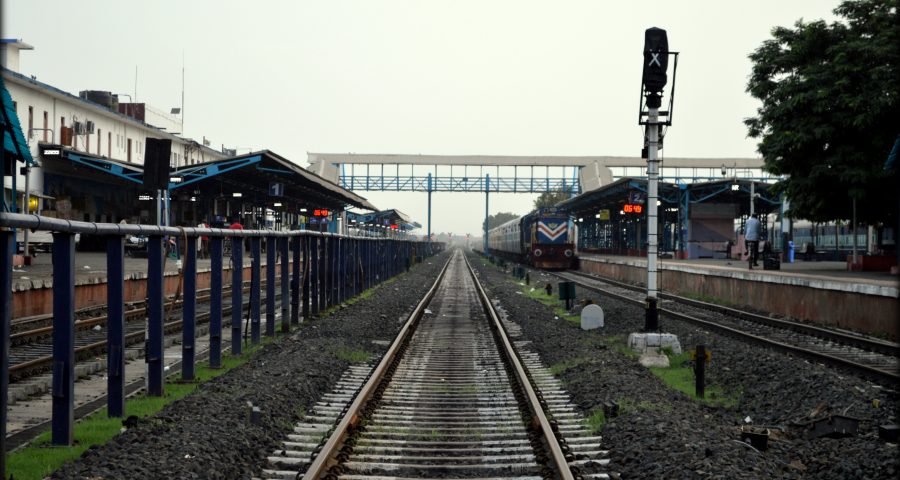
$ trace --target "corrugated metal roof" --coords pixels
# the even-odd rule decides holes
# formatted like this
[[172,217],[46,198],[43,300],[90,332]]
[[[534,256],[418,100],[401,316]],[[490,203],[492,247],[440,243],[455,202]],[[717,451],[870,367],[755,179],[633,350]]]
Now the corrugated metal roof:
[[20,124],[10,95],[1,77],[0,79],[0,90],[2,90],[2,117],[0,120],[3,133],[3,145],[7,159],[26,162],[30,165],[34,165],[34,161],[32,157],[26,141],[22,132]]

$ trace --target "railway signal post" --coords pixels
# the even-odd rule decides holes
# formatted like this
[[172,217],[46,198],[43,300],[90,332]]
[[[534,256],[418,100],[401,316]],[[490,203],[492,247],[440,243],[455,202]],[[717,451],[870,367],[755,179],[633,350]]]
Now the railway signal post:
[[658,281],[657,277],[658,237],[658,189],[660,134],[663,125],[671,125],[671,118],[674,94],[674,70],[668,110],[661,111],[663,92],[667,82],[668,59],[671,54],[675,56],[675,68],[677,68],[677,52],[669,52],[666,31],[655,27],[645,30],[641,95],[641,103],[639,109],[639,124],[646,126],[644,155],[648,163],[648,190],[647,199],[648,241],[647,256],[648,262],[646,312],[644,331],[659,331],[658,310]]

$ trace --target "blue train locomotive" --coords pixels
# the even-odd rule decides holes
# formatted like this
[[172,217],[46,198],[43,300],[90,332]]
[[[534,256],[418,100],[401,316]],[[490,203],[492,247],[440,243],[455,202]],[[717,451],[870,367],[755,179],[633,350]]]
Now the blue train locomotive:
[[488,231],[488,245],[490,253],[526,263],[538,268],[553,269],[566,269],[574,267],[576,260],[574,240],[576,237],[572,231],[575,227],[570,228],[569,215],[556,207],[549,207],[536,210],[517,219],[510,221]]

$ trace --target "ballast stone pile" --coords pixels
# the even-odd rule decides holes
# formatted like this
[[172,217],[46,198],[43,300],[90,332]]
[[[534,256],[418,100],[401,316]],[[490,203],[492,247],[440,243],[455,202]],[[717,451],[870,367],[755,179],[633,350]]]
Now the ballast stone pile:
[[[445,253],[427,260],[393,282],[381,286],[375,295],[338,310],[330,316],[306,323],[289,340],[269,344],[249,362],[203,385],[193,394],[168,406],[155,416],[140,421],[137,427],[120,435],[104,446],[90,448],[77,461],[67,464],[52,474],[53,479],[87,478],[124,479],[194,478],[213,479],[248,478],[259,475],[268,455],[277,447],[303,412],[309,411],[322,394],[331,390],[350,362],[339,357],[337,352],[359,350],[382,354],[387,341],[393,340],[401,324],[398,320],[405,317],[431,285],[447,258]],[[248,419],[248,401],[260,409],[259,425],[252,424]]]
[[[668,388],[649,371],[618,350],[625,347],[626,335],[643,327],[644,309],[596,295],[590,297],[605,310],[605,328],[584,332],[576,324],[557,319],[550,309],[517,293],[520,288],[494,266],[483,267],[475,256],[469,258],[480,272],[491,297],[499,302],[522,328],[523,335],[548,365],[567,365],[560,376],[571,397],[585,413],[600,409],[604,401],[617,401],[620,406],[620,416],[608,420],[602,432],[604,449],[610,449],[609,472],[617,472],[624,478],[789,478],[894,479],[900,470],[898,446],[878,439],[877,425],[897,423],[898,393],[895,387],[880,386],[844,372],[734,340],[664,316],[659,319],[665,331],[678,335],[684,350],[703,343],[713,354],[707,369],[707,386],[719,386],[727,395],[740,391],[740,400],[736,406],[712,407],[694,401]],[[808,440],[790,426],[793,421],[804,420],[822,404],[831,413],[843,412],[862,419],[859,436]],[[768,450],[760,453],[739,442],[741,425],[748,416],[753,424],[774,427]],[[532,282],[545,283],[556,279],[531,271]]]

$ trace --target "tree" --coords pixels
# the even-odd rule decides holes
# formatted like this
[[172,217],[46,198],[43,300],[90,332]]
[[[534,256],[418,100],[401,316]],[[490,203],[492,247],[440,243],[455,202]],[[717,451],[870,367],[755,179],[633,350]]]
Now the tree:
[[490,215],[488,218],[488,228],[489,230],[509,221],[518,218],[519,216],[509,212],[500,212],[494,215]]
[[754,68],[746,91],[762,102],[755,117],[744,120],[751,138],[759,138],[758,149],[769,172],[788,177],[775,186],[790,200],[790,215],[814,221],[850,219],[852,215],[852,199],[856,199],[858,219],[866,223],[889,222],[893,225],[897,216],[897,171],[885,171],[883,166],[898,133],[898,106],[900,39],[896,2],[892,0],[857,0],[844,2],[833,11],[844,20],[830,24],[820,20],[809,23],[798,21],[794,28],[777,27],[772,30],[773,38],[764,42],[750,57]]
[[570,198],[570,193],[562,190],[552,192],[542,192],[534,201],[534,208],[536,209],[555,206],[558,203]]

